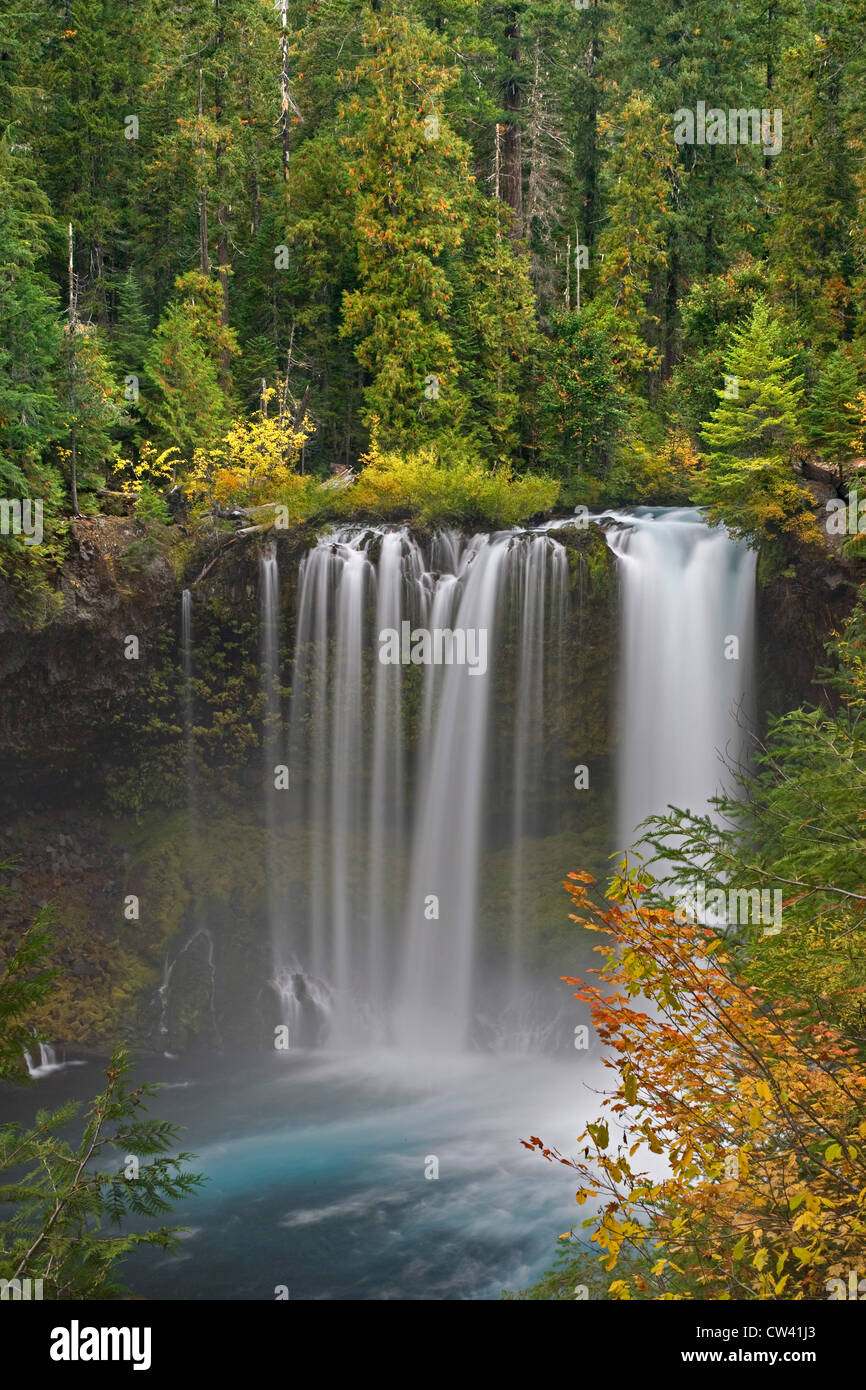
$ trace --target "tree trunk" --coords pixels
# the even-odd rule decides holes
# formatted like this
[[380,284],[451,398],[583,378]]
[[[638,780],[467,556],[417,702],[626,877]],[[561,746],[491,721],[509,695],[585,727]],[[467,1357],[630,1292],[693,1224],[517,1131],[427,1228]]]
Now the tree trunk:
[[518,238],[523,232],[522,163],[522,147],[520,117],[522,105],[522,95],[519,74],[517,70],[520,60],[520,22],[513,10],[506,32],[507,50],[512,69],[505,85],[504,104],[506,115],[503,149],[502,177],[501,181],[502,199],[514,212],[513,235]]
[[280,128],[281,134],[281,165],[283,181],[288,185],[289,175],[289,124],[290,120],[289,109],[288,54],[287,0],[279,0],[281,23],[280,64],[281,98]]
[[[223,222],[227,215],[227,208],[221,206],[218,213],[218,219],[220,223],[220,232],[218,242],[218,276],[222,289],[220,321],[223,328],[228,328],[230,320],[229,315],[229,250],[227,233]],[[219,355],[219,372],[220,384],[224,390],[228,390],[231,360],[229,349],[222,346]]]

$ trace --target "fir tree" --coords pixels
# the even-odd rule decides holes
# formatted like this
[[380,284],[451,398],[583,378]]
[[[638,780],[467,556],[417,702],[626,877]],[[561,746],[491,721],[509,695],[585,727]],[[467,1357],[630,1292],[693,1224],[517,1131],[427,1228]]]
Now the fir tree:
[[388,7],[379,14],[367,11],[364,40],[368,55],[355,71],[358,90],[345,109],[354,131],[347,140],[346,193],[354,199],[360,287],[344,296],[343,335],[355,339],[355,354],[372,378],[364,393],[368,418],[377,417],[383,446],[421,443],[445,423],[458,429],[467,411],[467,400],[459,385],[460,369],[449,322],[453,294],[447,271],[448,259],[460,253],[468,224],[470,185],[467,148],[450,127],[443,106],[444,93],[456,78],[445,64],[446,49],[417,22]]
[[47,201],[33,180],[24,173],[6,138],[0,140],[0,483],[6,495],[25,496],[34,486],[38,496],[38,467],[59,428],[61,406],[55,386],[62,338],[57,292],[41,265],[55,228]]
[[859,384],[857,367],[850,348],[842,346],[829,355],[820,373],[804,416],[807,441],[821,459],[834,464],[842,481],[845,463],[855,456],[854,442],[859,432],[859,414],[857,403]]
[[670,123],[643,97],[634,97],[626,103],[618,117],[602,124],[615,141],[605,176],[612,204],[599,245],[602,263],[599,279],[599,299],[615,311],[615,330],[612,345],[614,362],[624,381],[646,388],[650,377],[660,368],[659,317],[650,299],[668,262],[667,237],[671,216],[671,197],[675,148]]
[[715,391],[720,403],[702,429],[702,436],[709,447],[708,464],[700,495],[714,521],[723,521],[733,533],[756,542],[788,532],[807,540],[818,536],[809,511],[810,496],[798,485],[792,467],[795,446],[800,442],[799,412],[803,379],[792,372],[793,353],[784,353],[782,343],[783,330],[763,296],[757,300],[748,323],[734,332],[725,361],[726,384]]
[[556,462],[558,472],[585,471],[598,478],[607,471],[619,433],[627,418],[622,393],[612,368],[607,314],[590,305],[579,313],[575,310],[557,314],[551,321],[552,339],[549,358],[539,394],[546,462]]
[[222,324],[220,283],[197,272],[190,272],[176,282],[176,296],[166,308],[155,331],[144,365],[155,389],[143,406],[147,419],[166,443],[177,446],[188,461],[196,447],[206,448],[224,434],[230,421],[230,400],[220,381],[220,356],[237,350],[234,334]]

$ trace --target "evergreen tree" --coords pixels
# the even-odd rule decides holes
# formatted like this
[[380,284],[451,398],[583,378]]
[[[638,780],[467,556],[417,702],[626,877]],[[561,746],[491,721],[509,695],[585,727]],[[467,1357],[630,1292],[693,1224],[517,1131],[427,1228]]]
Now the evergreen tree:
[[364,39],[369,53],[355,72],[357,91],[345,108],[352,132],[346,139],[346,188],[353,200],[359,288],[345,292],[342,334],[355,339],[355,354],[372,378],[365,389],[367,420],[376,419],[383,447],[412,446],[445,432],[479,436],[486,452],[501,458],[517,443],[514,431],[519,409],[519,365],[534,332],[528,269],[520,251],[510,246],[508,210],[490,205],[476,189],[466,143],[455,135],[445,108],[447,91],[457,82],[454,68],[446,66],[447,48],[416,21],[387,5],[380,14],[368,13]]
[[586,472],[595,477],[603,477],[611,462],[618,436],[627,418],[622,392],[612,369],[608,313],[590,305],[579,313],[575,310],[556,314],[551,321],[552,341],[548,361],[539,393],[546,463],[555,463],[557,472]]
[[122,444],[129,443],[136,452],[141,443],[143,428],[143,404],[152,388],[146,373],[145,364],[150,345],[151,333],[140,287],[134,272],[130,269],[121,282],[118,291],[117,325],[111,334],[110,349],[111,358],[117,378],[124,383],[124,397],[127,426],[120,432]]
[[840,347],[828,357],[815,385],[804,418],[807,441],[821,459],[835,464],[842,480],[845,464],[855,456],[854,442],[859,432],[860,419],[857,404],[857,396],[860,388],[856,363],[850,347]]
[[79,515],[80,489],[91,491],[104,485],[106,476],[117,455],[118,446],[112,432],[126,420],[111,363],[95,326],[74,321],[68,327],[62,341],[58,387],[62,395],[66,420],[61,453],[67,464],[72,515]]
[[625,381],[646,390],[662,363],[659,332],[660,318],[652,299],[668,262],[667,239],[670,222],[675,150],[670,123],[644,98],[637,96],[627,101],[616,121],[606,120],[601,126],[615,142],[604,176],[612,202],[599,244],[602,266],[599,276],[599,300],[616,312],[612,347],[614,363]]
[[715,407],[718,384],[724,374],[724,364],[734,330],[748,320],[758,296],[766,290],[767,265],[747,255],[734,263],[722,274],[696,280],[680,305],[682,358],[678,363],[667,386],[665,406],[675,424],[686,429],[691,438],[697,441],[702,421],[708,418]]
[[534,317],[534,302],[527,253],[507,236],[503,225],[508,219],[504,208],[475,191],[469,201],[469,216],[462,258],[451,263],[450,276],[453,286],[452,314],[455,344],[461,368],[460,385],[470,405],[464,432],[477,443],[480,453],[491,461],[512,461],[521,448],[521,437],[527,433],[526,417],[532,385],[530,363],[536,359],[540,345]]
[[379,14],[367,12],[364,38],[368,54],[355,73],[358,90],[345,109],[353,131],[348,138],[347,193],[353,198],[359,267],[359,289],[345,293],[343,335],[355,339],[355,354],[372,378],[365,390],[367,417],[379,420],[381,441],[386,447],[420,442],[445,423],[458,430],[467,411],[450,323],[452,292],[447,272],[447,259],[460,253],[467,227],[470,184],[467,148],[451,129],[443,109],[443,95],[455,76],[445,65],[446,50],[417,22],[387,7]]
[[780,90],[775,102],[784,111],[785,133],[778,165],[778,211],[772,237],[768,240],[769,258],[777,294],[796,323],[803,342],[813,351],[823,352],[850,333],[856,314],[856,296],[852,285],[855,267],[851,249],[851,228],[856,216],[855,157],[844,135],[851,96],[848,79],[851,33],[847,8],[818,0],[810,14],[800,16],[797,36],[780,65]]
[[144,103],[155,20],[152,0],[122,8],[108,0],[71,0],[63,6],[42,5],[41,42],[26,76],[46,94],[40,114],[31,124],[29,137],[42,170],[40,178],[60,221],[76,225],[75,266],[79,283],[79,308],[82,318],[106,326],[111,317],[118,272],[141,220],[133,201],[138,194],[143,153],[150,143]]
[[12,154],[8,138],[0,139],[0,486],[6,496],[40,495],[39,465],[59,428],[61,407],[55,386],[62,338],[57,292],[40,263],[48,249],[50,236],[56,231],[46,198]]
[[725,363],[726,385],[716,390],[719,404],[701,431],[709,450],[708,465],[699,495],[714,521],[723,521],[733,533],[759,544],[765,537],[789,533],[804,539],[815,539],[817,533],[809,511],[810,497],[797,483],[792,467],[794,448],[800,441],[799,410],[802,394],[802,378],[792,373],[793,354],[783,352],[781,323],[773,316],[765,298],[758,298],[748,323],[734,332]]
[[177,280],[175,297],[166,308],[155,331],[145,362],[146,371],[153,384],[153,393],[144,404],[144,414],[166,443],[177,446],[188,461],[196,447],[206,448],[224,434],[230,421],[230,400],[220,381],[220,357],[237,349],[234,333],[222,324],[220,283],[197,272],[190,272]]

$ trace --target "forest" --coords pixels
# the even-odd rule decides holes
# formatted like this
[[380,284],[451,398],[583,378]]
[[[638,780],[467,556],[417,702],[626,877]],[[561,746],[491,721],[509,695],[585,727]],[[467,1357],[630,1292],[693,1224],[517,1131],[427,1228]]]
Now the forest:
[[[1,797],[0,1082],[11,1107],[0,1141],[0,1276],[44,1280],[52,1298],[117,1298],[129,1286],[148,1299],[289,1297],[277,1225],[296,1237],[298,1297],[793,1302],[866,1298],[866,733],[866,257],[866,0],[143,0],[0,3],[0,727],[6,784]],[[445,1249],[423,1276],[374,1242],[337,1272],[306,1228],[378,1210],[369,1171],[320,1215],[301,1149],[291,1199],[267,1164],[271,1072],[240,1082],[238,1058],[277,1051],[291,1037],[298,1117],[320,1123],[305,1089],[322,1058],[362,1051],[378,1077],[392,1077],[378,1049],[399,1053],[428,1105],[454,1052],[479,1167],[503,1131],[515,1227],[466,1253],[462,1234],[477,1216],[464,1162]],[[212,1078],[221,1067],[264,1157],[263,1294],[235,1236],[218,1249],[220,1206],[180,1142],[183,1091],[153,1101],[170,1119],[142,1121],[139,1069],[208,1093],[190,1122],[220,1194],[241,1181]],[[376,657],[383,635],[438,621],[485,640],[479,681]],[[147,1248],[179,1249],[162,1217],[194,1211],[206,1293],[146,1262]],[[363,1080],[350,1104],[331,1072],[322,1084],[354,1134],[378,1124],[389,1156],[404,1141]],[[441,1239],[432,1180],[415,1208],[399,1173],[392,1200],[423,1250]],[[84,1071],[111,1054],[106,1087],[70,1139]],[[457,1145],[458,1116],[418,1119],[417,1152]],[[564,1070],[584,1048],[589,1096],[569,1104]],[[26,1112],[23,1059],[36,1088],[52,1088],[53,1118]],[[490,1107],[509,1048],[521,1052],[500,1109]],[[121,1178],[130,1153],[142,1155],[140,1188]]]
[[[166,484],[179,483],[204,508],[287,499],[300,517],[328,507],[305,482],[369,458],[392,460],[378,490],[427,489],[437,459],[479,472],[533,474],[559,485],[524,498],[525,515],[556,496],[563,505],[699,501],[751,535],[810,530],[791,467],[809,453],[841,473],[863,450],[863,14],[858,3],[621,4],[526,3],[286,4],[202,0],[202,4],[36,5],[6,15],[0,65],[3,321],[0,366],[0,463],[6,495],[41,500],[49,546],[23,554],[6,527],[3,572],[56,560],[70,515],[98,513],[108,491],[134,495],[139,513],[163,518]],[[729,402],[735,377],[747,410]],[[389,479],[402,460],[406,482]]]

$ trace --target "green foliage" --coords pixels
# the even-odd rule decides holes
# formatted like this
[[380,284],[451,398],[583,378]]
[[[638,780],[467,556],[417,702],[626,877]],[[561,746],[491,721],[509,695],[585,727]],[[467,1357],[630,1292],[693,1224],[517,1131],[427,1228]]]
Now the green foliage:
[[683,435],[672,435],[661,445],[650,445],[637,441],[623,446],[620,455],[607,480],[605,490],[608,501],[614,505],[632,505],[642,502],[658,505],[683,505],[689,501],[694,489],[698,460],[687,437]]
[[112,430],[126,421],[120,394],[109,358],[94,326],[77,323],[64,334],[61,352],[60,383],[66,414],[66,428],[58,454],[68,470],[74,512],[82,490],[92,491],[104,484],[106,471],[111,467],[118,453],[118,446],[112,435]]
[[817,540],[819,535],[810,511],[811,498],[798,484],[791,465],[795,447],[800,441],[799,411],[803,380],[790,372],[794,354],[783,351],[783,329],[764,298],[757,299],[748,324],[733,331],[724,366],[733,384],[729,395],[723,385],[715,389],[719,404],[702,428],[702,437],[709,447],[708,464],[698,494],[714,522],[723,521],[732,533],[756,544],[787,534],[802,540]]
[[170,524],[172,519],[170,510],[163,495],[149,482],[143,481],[140,485],[134,508],[134,512],[137,518],[146,521],[155,521],[166,525]]
[[840,347],[828,356],[812,392],[804,418],[807,442],[821,460],[834,463],[842,474],[845,464],[856,454],[855,443],[859,430],[860,418],[857,402],[859,379],[857,363],[850,347]]
[[574,469],[600,478],[608,471],[615,446],[627,420],[625,400],[612,368],[609,318],[591,304],[580,312],[558,313],[551,318],[552,339],[547,367],[538,394],[540,423],[545,444],[545,458],[562,474]]
[[[187,1169],[190,1153],[170,1154],[179,1134],[174,1124],[141,1117],[157,1088],[147,1085],[129,1086],[130,1063],[125,1050],[116,1050],[106,1072],[106,1088],[88,1107],[78,1140],[65,1137],[80,1108],[70,1103],[53,1112],[40,1109],[31,1124],[5,1123],[0,1126],[0,1202],[5,1210],[0,1225],[0,1279],[44,1280],[43,1296],[49,1300],[116,1298],[126,1293],[113,1274],[118,1260],[140,1245],[155,1245],[170,1251],[177,1246],[177,1229],[164,1226],[137,1232],[122,1232],[129,1217],[157,1219],[171,1211],[173,1204],[194,1192],[204,1180]],[[11,952],[0,975],[0,1074],[7,1080],[21,1080],[20,1049],[25,1039],[32,1044],[33,1036],[23,1021],[47,999],[53,973],[44,968],[50,940],[38,923]],[[112,1172],[112,1154],[120,1157],[120,1168]],[[12,1061],[18,1055],[17,1075]]]
[[154,393],[143,405],[148,420],[165,443],[178,447],[186,458],[190,459],[196,447],[206,447],[226,431],[229,425],[229,396],[220,381],[219,357],[221,353],[230,354],[236,347],[233,334],[221,324],[222,289],[219,283],[196,272],[191,272],[177,280],[175,297],[167,306],[157,327],[145,361],[146,370],[153,383]]
[[646,385],[648,374],[655,372],[660,364],[659,317],[652,302],[653,290],[668,261],[666,234],[670,220],[675,148],[669,120],[646,97],[635,93],[616,115],[603,119],[600,126],[615,142],[606,173],[613,193],[610,217],[599,240],[603,262],[599,277],[599,300],[611,309],[613,361],[624,382],[633,386]]
[[478,195],[469,162],[470,148],[455,132],[446,113],[446,94],[459,78],[446,45],[415,20],[389,7],[380,14],[365,10],[365,56],[353,74],[357,89],[344,108],[351,135],[340,139],[345,148],[346,194],[354,199],[353,224],[358,260],[358,288],[345,293],[341,335],[353,340],[355,354],[372,378],[365,390],[366,424],[376,417],[380,439],[387,447],[410,448],[451,431],[478,438],[481,449],[502,460],[517,441],[514,431],[519,405],[519,362],[533,338],[532,306],[527,267],[507,238],[508,215]]
[[[452,295],[447,269],[447,259],[459,255],[467,226],[470,183],[467,145],[454,134],[441,110],[444,94],[457,75],[443,66],[447,50],[414,20],[389,10],[382,16],[365,12],[365,57],[355,73],[358,90],[346,105],[345,116],[353,129],[348,141],[347,193],[355,199],[353,222],[358,245],[359,289],[345,294],[342,334],[355,340],[355,356],[373,377],[365,392],[367,415],[377,417],[386,444],[419,443],[448,418],[459,428],[468,405],[459,386],[459,364],[448,320]],[[419,91],[424,92],[430,116],[438,123],[436,139],[428,139],[424,108],[419,109]]]
[[666,404],[672,419],[687,430],[693,440],[697,441],[702,421],[708,419],[717,403],[717,391],[725,372],[725,360],[730,348],[733,332],[749,319],[756,299],[765,287],[767,266],[747,254],[718,275],[695,281],[680,304],[682,357],[674,369],[666,390]]
[[349,489],[336,495],[330,507],[332,514],[402,519],[411,517],[422,523],[447,521],[498,526],[514,525],[553,508],[560,484],[544,475],[528,474],[516,477],[504,466],[491,473],[476,456],[459,452],[456,444],[449,450],[428,444],[405,456],[379,449],[374,443],[358,481]]
[[53,227],[46,198],[21,168],[6,137],[0,139],[0,484],[4,496],[24,497],[38,492],[38,465],[59,425],[60,405],[55,389],[61,342],[57,293],[38,261],[44,256]]

